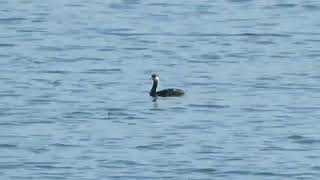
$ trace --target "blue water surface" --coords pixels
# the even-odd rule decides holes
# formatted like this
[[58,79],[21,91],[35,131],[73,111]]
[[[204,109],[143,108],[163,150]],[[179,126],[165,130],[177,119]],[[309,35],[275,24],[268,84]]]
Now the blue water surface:
[[[287,180],[302,179],[317,180],[320,176],[320,29],[320,2],[316,0],[270,0],[266,1],[250,0],[228,0],[222,1],[200,0],[164,0],[160,1],[124,0],[103,1],[99,0],[54,0],[1,0],[0,6],[0,179],[20,180],[33,179],[49,180],[63,179],[86,180],[109,179],[136,179],[209,180],[213,179],[262,180]],[[160,89],[173,87],[187,90],[186,96],[177,98],[159,98],[155,100],[148,95],[151,85],[150,76],[154,73],[160,74]]]

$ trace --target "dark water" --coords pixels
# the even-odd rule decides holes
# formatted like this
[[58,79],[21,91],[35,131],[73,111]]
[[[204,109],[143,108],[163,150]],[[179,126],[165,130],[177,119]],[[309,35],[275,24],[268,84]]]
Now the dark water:
[[[318,179],[320,175],[320,30],[320,2],[315,0],[279,0],[257,1],[249,0],[201,1],[143,1],[137,0],[93,1],[61,1],[1,0],[0,5],[0,173],[1,179],[78,179],[82,180],[111,179],[236,179],[240,180],[275,179]],[[147,95],[152,83],[149,79],[151,73],[159,73],[161,78],[160,87],[177,87],[187,91],[187,95],[180,98],[160,98],[154,101]]]

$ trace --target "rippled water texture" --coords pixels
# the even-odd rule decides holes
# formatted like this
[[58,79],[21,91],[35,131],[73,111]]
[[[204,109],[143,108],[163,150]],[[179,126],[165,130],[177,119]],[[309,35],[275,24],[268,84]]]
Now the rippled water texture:
[[[20,180],[37,179],[45,180],[56,179],[95,180],[100,179],[179,179],[183,180],[226,179],[248,180],[267,179],[277,180],[310,179],[317,180],[320,176],[320,100],[320,20],[320,2],[316,0],[267,1],[241,0],[209,1],[199,0],[156,1],[124,0],[105,1],[99,0],[38,1],[23,0],[1,0],[0,6],[0,179]],[[172,87],[187,90],[187,95],[177,98],[159,98],[154,100],[147,95],[151,87],[150,76],[153,72],[160,75],[160,89]]]

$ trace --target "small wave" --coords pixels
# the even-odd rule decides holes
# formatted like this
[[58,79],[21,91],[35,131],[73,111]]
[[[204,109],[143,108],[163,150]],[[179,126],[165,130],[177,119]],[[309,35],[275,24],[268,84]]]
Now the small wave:
[[0,43],[0,47],[13,47],[17,45],[15,44],[10,44],[4,43]]
[[285,8],[292,8],[297,6],[297,4],[289,3],[281,3],[274,5],[274,7]]
[[181,169],[177,169],[173,171],[179,174],[183,174],[188,173],[186,174],[196,173],[211,174],[215,174],[219,172],[216,169],[212,168],[183,168]]
[[55,122],[54,121],[40,120],[38,121],[25,121],[18,123],[21,124],[26,124],[24,125],[31,124],[54,124]]
[[21,21],[28,20],[26,18],[22,18],[15,17],[11,18],[0,18],[0,23],[13,23],[14,22],[15,23]]
[[23,167],[23,164],[21,163],[14,163],[6,162],[6,164],[1,163],[0,165],[0,169],[2,170],[9,169],[15,169]]
[[51,52],[60,51],[64,51],[65,50],[64,47],[52,46],[42,46],[44,45],[38,47],[38,49],[42,51],[53,51]]
[[132,51],[130,50],[134,51],[137,51],[146,50],[149,48],[143,47],[127,47],[129,48],[123,48],[126,50]]
[[205,104],[191,104],[187,106],[191,107],[202,108],[207,108],[220,109],[229,108],[229,106],[225,105],[219,105]]
[[268,109],[258,108],[248,107],[246,108],[242,108],[243,111],[252,112],[268,112],[277,111],[274,109]]
[[81,145],[68,144],[62,143],[56,143],[49,145],[52,146],[57,147],[68,148],[72,148],[81,147]]
[[185,83],[186,86],[210,86],[213,84],[211,82],[205,83],[207,82],[192,82],[188,83]]
[[155,144],[147,145],[140,145],[135,147],[136,149],[143,150],[156,150],[164,148],[163,147],[163,143],[153,143]]
[[137,161],[123,160],[114,160],[109,162],[104,164],[109,164],[122,165],[137,166],[142,166],[146,164],[138,163]]
[[166,33],[137,33],[131,32],[133,33],[112,32],[103,32],[101,33],[105,35],[120,36],[126,37],[135,36],[168,36],[193,37],[243,37],[241,36],[248,37],[246,36],[251,37],[281,37],[286,38],[291,37],[293,36],[287,33],[285,34],[277,33],[241,33],[237,34],[217,33],[204,33],[196,32],[184,34]]
[[205,59],[214,59],[215,60],[220,59],[222,58],[218,55],[214,54],[203,54],[205,55],[201,55],[200,58]]
[[300,144],[319,144],[320,142],[320,140],[312,139],[302,139],[298,141],[295,141]]
[[21,94],[17,94],[13,92],[11,93],[1,93],[0,91],[0,97],[21,97],[22,95]]
[[286,137],[291,140],[293,140],[293,142],[300,144],[313,144],[318,143],[316,144],[320,143],[320,140],[318,139],[314,139],[309,137],[305,137],[300,135],[293,135]]
[[319,10],[320,8],[320,6],[318,5],[303,5],[301,6],[309,10]]
[[303,139],[305,137],[298,135],[292,135],[288,137],[288,139],[299,140],[299,139]]
[[45,70],[43,71],[38,71],[38,73],[42,73],[55,74],[70,74],[71,72],[71,71],[57,70]]
[[256,80],[267,81],[274,81],[282,79],[283,78],[279,76],[275,76],[273,77],[262,77],[256,78]]
[[196,168],[198,169],[194,169],[193,172],[196,172],[208,174],[213,174],[219,171],[215,170],[217,169],[211,168]]
[[0,144],[0,149],[4,148],[5,149],[13,149],[17,148],[17,145],[11,144]]
[[68,169],[72,169],[72,167],[70,166],[60,166],[46,165],[35,165],[34,167],[36,168],[49,170],[56,169],[64,169],[64,170]]
[[157,3],[150,3],[146,5],[151,6],[156,6],[165,7],[180,6],[180,4],[176,3],[177,4],[171,3],[159,2]]
[[108,74],[117,72],[121,72],[121,69],[117,68],[115,69],[92,69],[82,73],[95,74]]

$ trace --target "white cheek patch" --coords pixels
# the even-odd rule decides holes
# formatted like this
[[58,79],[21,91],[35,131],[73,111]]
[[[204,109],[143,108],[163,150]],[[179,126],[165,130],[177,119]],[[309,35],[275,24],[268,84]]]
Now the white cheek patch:
[[159,77],[157,77],[159,76],[155,77],[155,80],[159,81]]

